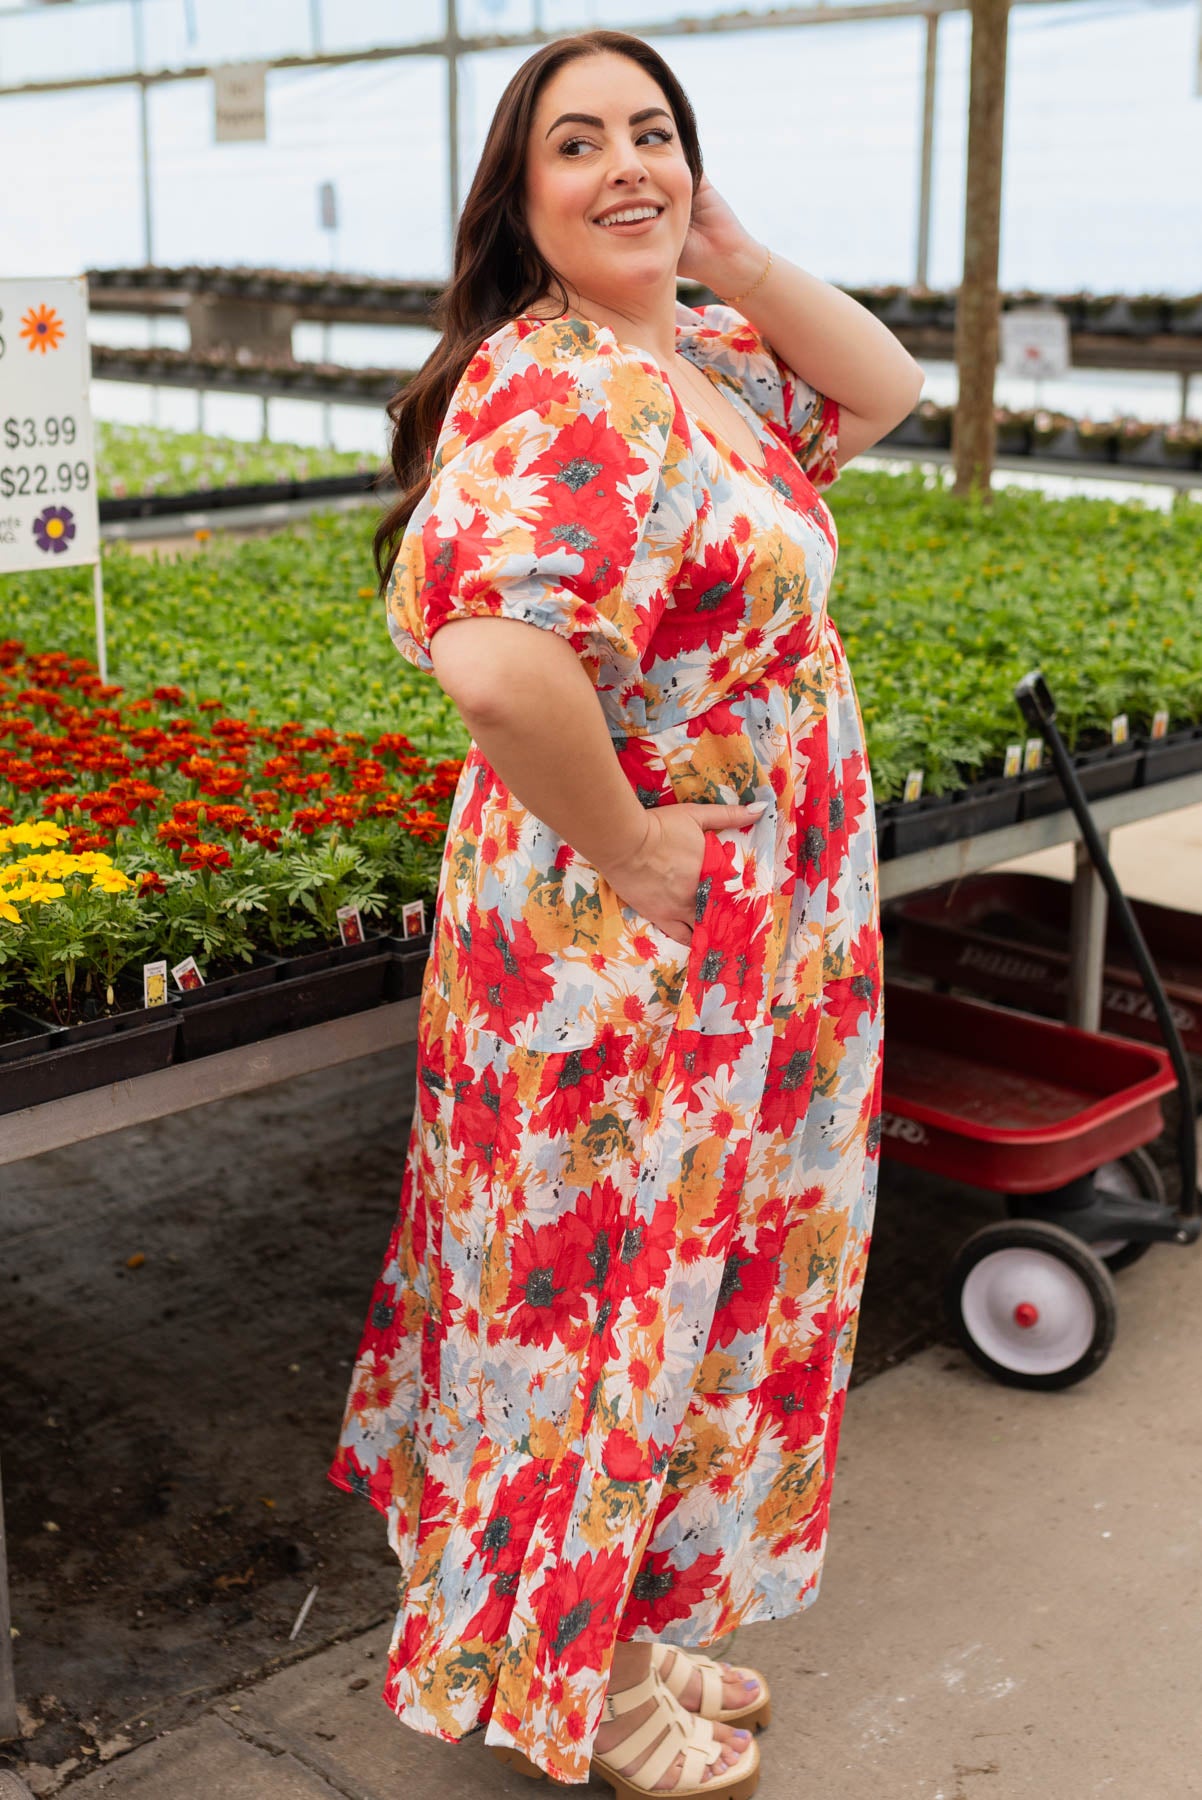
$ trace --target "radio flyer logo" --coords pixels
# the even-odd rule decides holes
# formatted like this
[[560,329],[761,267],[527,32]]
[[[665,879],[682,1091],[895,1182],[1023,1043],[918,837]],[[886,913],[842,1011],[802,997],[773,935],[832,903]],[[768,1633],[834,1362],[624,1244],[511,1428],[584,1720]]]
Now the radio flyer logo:
[[73,513],[68,508],[51,506],[46,508],[33,522],[33,532],[39,549],[44,552],[58,554],[65,552],[76,533]]
[[65,334],[65,330],[61,318],[53,308],[43,304],[36,307],[31,307],[23,317],[19,336],[28,340],[27,348],[32,352],[36,350],[44,354],[59,347]]

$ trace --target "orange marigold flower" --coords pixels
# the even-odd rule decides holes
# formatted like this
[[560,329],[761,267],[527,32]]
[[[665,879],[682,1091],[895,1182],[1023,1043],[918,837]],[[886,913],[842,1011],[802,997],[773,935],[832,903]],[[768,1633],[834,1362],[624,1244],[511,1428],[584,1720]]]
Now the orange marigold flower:
[[204,842],[194,844],[182,852],[181,863],[187,868],[199,870],[229,867],[232,859],[229,851],[221,845]]

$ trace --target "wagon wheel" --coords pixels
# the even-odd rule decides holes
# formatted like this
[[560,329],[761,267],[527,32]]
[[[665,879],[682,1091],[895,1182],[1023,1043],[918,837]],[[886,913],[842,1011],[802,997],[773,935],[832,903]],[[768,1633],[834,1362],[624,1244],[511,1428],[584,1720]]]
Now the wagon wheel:
[[945,1299],[951,1324],[968,1354],[987,1372],[1008,1385],[1045,1390],[1072,1386],[1101,1366],[1114,1340],[1117,1313],[1113,1280],[1107,1267],[1080,1239],[1057,1225],[1026,1219],[988,1224],[964,1242],[948,1274]]
[[[1135,1203],[1145,1202],[1163,1213],[1168,1207],[1162,1174],[1146,1149],[1138,1148],[1118,1159],[1100,1166],[1093,1176],[1094,1186],[1104,1193],[1128,1199]],[[1141,1260],[1152,1246],[1151,1242],[1114,1237],[1090,1242],[1089,1246],[1114,1274]],[[1007,1213],[1012,1219],[1026,1216],[1022,1197],[1007,1197]]]

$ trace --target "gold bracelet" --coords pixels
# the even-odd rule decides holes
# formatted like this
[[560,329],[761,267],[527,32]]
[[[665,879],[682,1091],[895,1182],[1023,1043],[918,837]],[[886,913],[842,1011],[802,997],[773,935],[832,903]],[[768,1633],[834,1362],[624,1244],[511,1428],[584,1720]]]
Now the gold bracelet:
[[724,304],[732,305],[750,296],[765,280],[771,268],[773,260],[773,254],[770,248],[764,269],[752,286],[740,294],[727,298],[718,295],[719,300]]

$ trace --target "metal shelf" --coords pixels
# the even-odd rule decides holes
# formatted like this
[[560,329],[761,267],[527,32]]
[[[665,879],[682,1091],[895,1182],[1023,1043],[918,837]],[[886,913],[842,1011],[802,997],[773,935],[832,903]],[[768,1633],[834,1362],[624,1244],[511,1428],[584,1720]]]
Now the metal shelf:
[[194,1107],[237,1095],[415,1040],[421,1001],[414,997],[129,1079],[0,1116],[0,1164],[6,1164]]
[[[1023,855],[1080,838],[1073,813],[1065,810],[1005,828],[882,862],[880,866],[881,900],[892,899],[968,875]],[[1099,830],[1104,834],[1119,827],[1202,803],[1202,771],[1183,778],[1132,790],[1092,803],[1091,809]]]

